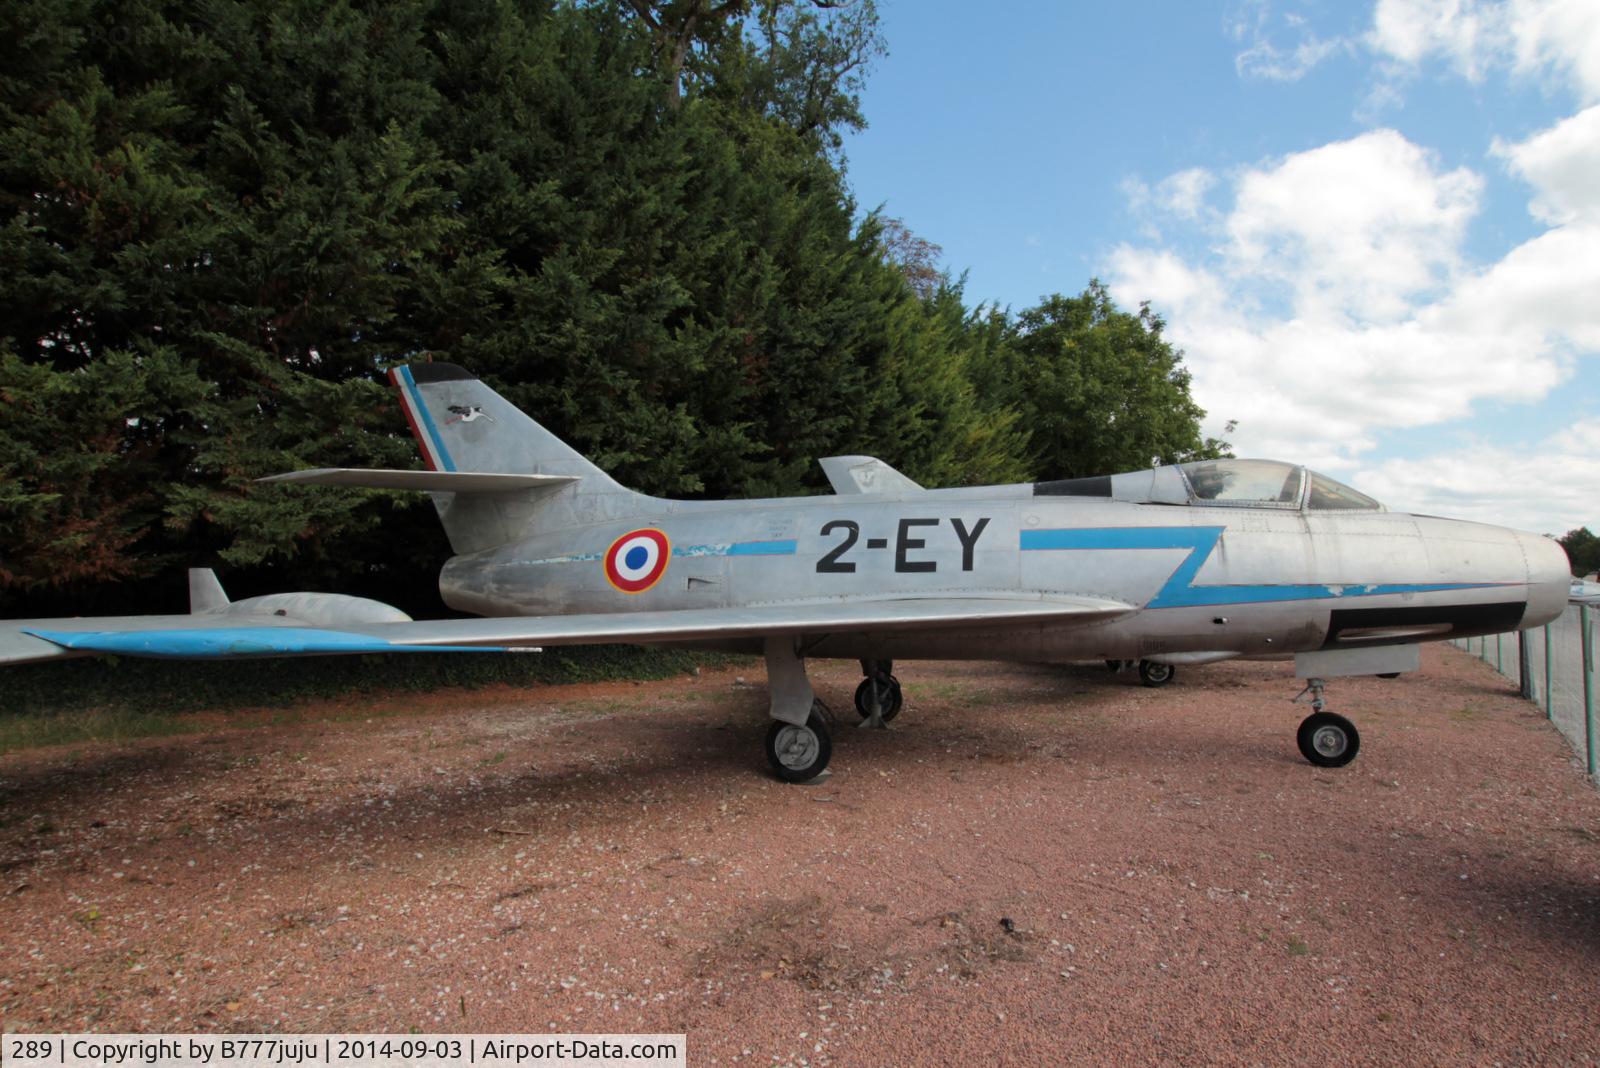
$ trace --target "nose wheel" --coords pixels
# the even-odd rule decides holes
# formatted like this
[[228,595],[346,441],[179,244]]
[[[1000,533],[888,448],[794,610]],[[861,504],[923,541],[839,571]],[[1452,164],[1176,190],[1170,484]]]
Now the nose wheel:
[[1308,680],[1305,690],[1295,700],[1296,704],[1308,699],[1314,711],[1302,721],[1297,732],[1297,746],[1306,760],[1316,766],[1330,768],[1343,767],[1355,759],[1360,747],[1360,736],[1354,724],[1344,716],[1324,710],[1324,680],[1313,678]]
[[1359,733],[1352,722],[1340,715],[1326,711],[1312,713],[1303,720],[1297,732],[1298,748],[1307,761],[1317,766],[1332,768],[1346,766],[1356,757],[1360,743]]

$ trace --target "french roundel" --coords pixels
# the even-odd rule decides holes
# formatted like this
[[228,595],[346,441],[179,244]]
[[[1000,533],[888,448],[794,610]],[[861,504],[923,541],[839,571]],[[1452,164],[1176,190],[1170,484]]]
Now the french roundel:
[[656,584],[664,573],[670,558],[670,542],[661,530],[647,528],[629,532],[616,539],[607,551],[604,558],[604,568],[607,579],[616,588],[628,594],[642,593]]

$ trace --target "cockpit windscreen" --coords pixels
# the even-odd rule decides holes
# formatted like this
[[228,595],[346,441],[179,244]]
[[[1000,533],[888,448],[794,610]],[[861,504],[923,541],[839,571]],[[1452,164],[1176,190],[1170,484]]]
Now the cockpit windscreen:
[[1382,510],[1382,505],[1374,499],[1322,474],[1286,462],[1252,459],[1222,459],[1187,463],[1178,467],[1187,486],[1190,504],[1215,504],[1317,510]]

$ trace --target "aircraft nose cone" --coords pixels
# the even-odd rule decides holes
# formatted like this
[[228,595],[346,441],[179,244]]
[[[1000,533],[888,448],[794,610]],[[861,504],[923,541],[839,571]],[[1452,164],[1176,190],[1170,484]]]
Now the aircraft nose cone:
[[1562,546],[1551,538],[1524,532],[1519,533],[1529,572],[1528,604],[1522,623],[1523,628],[1541,626],[1559,617],[1566,608],[1572,579],[1568,558]]

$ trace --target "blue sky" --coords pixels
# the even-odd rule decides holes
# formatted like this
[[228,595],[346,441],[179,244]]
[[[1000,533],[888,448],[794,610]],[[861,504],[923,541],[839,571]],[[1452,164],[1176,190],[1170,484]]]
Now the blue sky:
[[1078,4],[1009,0],[982,10],[951,0],[878,0],[890,54],[873,69],[862,101],[870,127],[845,145],[851,186],[863,209],[878,206],[944,250],[945,267],[968,276],[967,297],[1022,309],[1049,292],[1075,293],[1100,276],[1126,308],[1149,299],[1186,355],[1213,432],[1237,418],[1236,451],[1311,463],[1400,507],[1559,533],[1580,524],[1600,529],[1600,4],[1593,0],[1375,0],[1370,4],[1254,2]]

